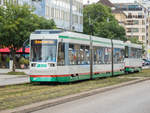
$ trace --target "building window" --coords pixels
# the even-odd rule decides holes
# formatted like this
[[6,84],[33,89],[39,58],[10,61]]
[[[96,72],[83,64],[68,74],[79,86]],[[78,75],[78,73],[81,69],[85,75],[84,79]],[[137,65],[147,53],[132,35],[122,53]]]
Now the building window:
[[83,24],[83,16],[80,16],[80,24]]
[[7,4],[7,0],[3,0],[3,4],[6,5]]
[[46,6],[46,15],[48,18],[48,6]]
[[139,32],[139,29],[137,28],[132,28],[132,32]]
[[128,15],[128,18],[132,18],[132,14],[130,12]]
[[53,19],[54,15],[54,8],[51,8],[51,16]]
[[144,41],[145,40],[145,36],[142,36],[142,40]]
[[139,25],[139,20],[127,20],[126,26],[127,25]]
[[144,17],[142,13],[138,13],[138,18],[144,18]]
[[135,32],[139,32],[139,29],[137,28],[128,28],[127,31],[129,33]]
[[145,25],[145,20],[142,20],[142,25]]
[[142,28],[142,32],[145,32],[145,28]]
[[133,20],[133,25],[138,25],[139,23],[139,21],[137,20]]

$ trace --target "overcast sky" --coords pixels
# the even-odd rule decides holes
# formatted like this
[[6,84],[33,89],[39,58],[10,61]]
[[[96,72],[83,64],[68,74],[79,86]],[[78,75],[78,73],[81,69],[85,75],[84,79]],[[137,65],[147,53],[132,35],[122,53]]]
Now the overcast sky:
[[[110,0],[111,2],[116,3],[128,3],[136,1],[134,0]],[[100,0],[90,0],[90,3],[96,2]],[[88,0],[83,0],[83,3],[86,4]]]

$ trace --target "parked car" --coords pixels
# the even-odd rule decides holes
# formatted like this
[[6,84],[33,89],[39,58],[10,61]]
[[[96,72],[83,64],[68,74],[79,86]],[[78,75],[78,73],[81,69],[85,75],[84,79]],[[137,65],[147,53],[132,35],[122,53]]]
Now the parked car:
[[143,66],[150,65],[150,60],[144,59],[143,60],[142,64]]

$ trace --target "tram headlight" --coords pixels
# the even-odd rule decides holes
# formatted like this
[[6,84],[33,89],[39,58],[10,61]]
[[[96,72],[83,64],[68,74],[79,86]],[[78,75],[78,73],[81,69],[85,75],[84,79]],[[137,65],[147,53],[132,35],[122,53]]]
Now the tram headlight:
[[55,64],[53,63],[48,63],[48,66],[51,67],[55,67]]
[[32,67],[36,67],[36,63],[32,63],[31,66]]

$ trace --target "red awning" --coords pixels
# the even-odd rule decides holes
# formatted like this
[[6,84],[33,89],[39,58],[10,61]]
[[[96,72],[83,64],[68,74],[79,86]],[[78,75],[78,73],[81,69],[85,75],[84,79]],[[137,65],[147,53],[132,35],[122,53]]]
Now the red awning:
[[2,48],[1,47],[0,52],[10,52],[9,48]]
[[[9,53],[10,52],[9,48],[2,48],[1,47],[0,52]],[[30,48],[25,48],[25,53],[29,53],[30,52]],[[19,53],[22,53],[22,48],[21,48],[17,51],[15,52]]]

